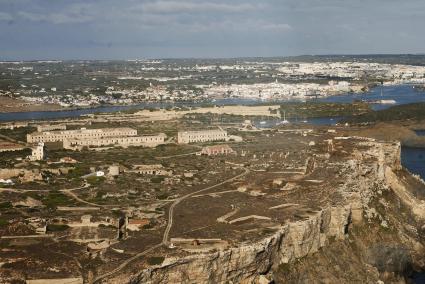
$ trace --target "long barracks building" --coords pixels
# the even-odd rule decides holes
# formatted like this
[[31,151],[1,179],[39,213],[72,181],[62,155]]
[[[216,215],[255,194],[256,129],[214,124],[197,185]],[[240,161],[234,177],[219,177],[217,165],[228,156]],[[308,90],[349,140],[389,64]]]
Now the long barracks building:
[[78,139],[85,140],[98,139],[110,137],[124,137],[137,136],[137,130],[129,128],[115,128],[93,129],[86,129],[82,129],[76,130],[52,131],[46,132],[35,132],[27,135],[27,143],[33,143],[44,142],[42,143],[51,142],[62,142],[68,139]]
[[104,137],[97,139],[65,139],[62,146],[66,149],[78,149],[84,147],[93,147],[116,146],[128,147],[131,146],[137,146],[154,147],[161,144],[165,144],[166,135],[162,133],[157,135],[140,136],[120,137]]
[[229,138],[227,132],[223,130],[203,130],[201,131],[182,131],[178,132],[178,139],[177,139],[179,144],[185,144],[201,142],[218,141],[227,141]]

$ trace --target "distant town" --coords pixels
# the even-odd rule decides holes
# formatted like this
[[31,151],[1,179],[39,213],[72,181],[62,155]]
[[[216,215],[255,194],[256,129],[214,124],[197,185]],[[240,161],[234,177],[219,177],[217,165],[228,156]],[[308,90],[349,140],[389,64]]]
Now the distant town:
[[303,62],[279,60],[237,59],[212,62],[199,60],[145,60],[123,61],[64,61],[0,62],[0,73],[2,77],[0,88],[0,96],[5,99],[3,111],[16,105],[44,105],[57,108],[82,107],[90,107],[102,105],[131,105],[149,102],[213,102],[218,99],[247,99],[261,101],[305,101],[310,99],[353,92],[358,93],[380,84],[390,85],[409,84],[425,84],[425,67],[398,63],[377,63],[356,59],[342,58],[344,61],[330,62]]

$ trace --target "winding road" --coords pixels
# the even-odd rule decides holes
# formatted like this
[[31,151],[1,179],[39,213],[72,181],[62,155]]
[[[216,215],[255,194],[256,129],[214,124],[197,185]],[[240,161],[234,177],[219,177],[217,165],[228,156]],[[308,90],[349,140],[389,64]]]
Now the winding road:
[[244,169],[244,172],[238,175],[228,179],[222,182],[206,188],[187,194],[175,200],[171,206],[170,207],[168,215],[168,222],[163,237],[162,244],[167,246],[169,244],[168,240],[169,238],[169,234],[172,227],[173,221],[173,216],[175,207],[184,200],[192,196],[209,190],[220,186],[229,182],[231,182],[241,177],[246,175],[250,172],[248,169]]
[[146,250],[137,254],[126,260],[113,270],[107,273],[100,275],[93,280],[92,283],[100,283],[104,279],[118,272],[127,266],[129,263],[153,250],[162,246],[169,246],[169,240],[168,242],[170,232],[173,224],[173,218],[175,207],[183,201],[193,195],[201,193],[212,189],[233,181],[248,174],[251,170],[244,168],[244,172],[226,180],[219,183],[202,189],[185,195],[175,200],[171,205],[169,209],[168,216],[168,221],[167,226],[164,232],[162,242],[158,244],[153,246]]
[[101,205],[89,202],[84,200],[79,197],[74,193],[72,192],[75,190],[87,188],[91,185],[87,183],[84,186],[76,188],[71,189],[67,189],[59,190],[66,195],[67,195],[72,198],[81,203],[82,203],[93,206],[98,207],[104,207]]

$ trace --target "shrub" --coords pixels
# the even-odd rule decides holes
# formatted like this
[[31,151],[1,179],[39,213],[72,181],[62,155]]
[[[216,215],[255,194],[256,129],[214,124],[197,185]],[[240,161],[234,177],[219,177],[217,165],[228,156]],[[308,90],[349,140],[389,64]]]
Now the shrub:
[[149,257],[147,260],[148,264],[151,265],[161,265],[163,262],[165,258],[163,257]]
[[8,225],[8,221],[4,219],[0,218],[0,227],[4,227],[4,226]]
[[1,203],[0,204],[0,209],[9,209],[13,207],[11,203],[12,202],[3,202]]
[[58,232],[67,230],[69,227],[68,225],[62,224],[49,224],[46,229],[48,230],[46,231],[53,232]]

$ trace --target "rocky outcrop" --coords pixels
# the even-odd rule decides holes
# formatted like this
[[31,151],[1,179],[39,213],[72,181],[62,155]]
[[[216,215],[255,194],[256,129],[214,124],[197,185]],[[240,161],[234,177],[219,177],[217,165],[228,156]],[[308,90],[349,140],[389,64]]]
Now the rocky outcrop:
[[347,206],[328,208],[323,210],[306,220],[293,223],[284,226],[271,236],[258,242],[246,244],[214,253],[190,256],[178,259],[174,258],[166,259],[162,265],[144,270],[137,276],[132,279],[130,283],[222,283],[230,279],[237,283],[250,283],[258,281],[260,275],[267,274],[273,266],[288,263],[316,252],[327,244],[330,238],[344,238],[351,218],[351,208]]
[[406,187],[404,183],[400,181],[400,180],[395,173],[392,168],[386,168],[385,175],[387,184],[390,186],[404,204],[410,208],[414,216],[417,221],[425,220],[425,201],[417,199],[413,195]]
[[[370,140],[363,143],[371,147],[367,153],[354,153],[355,157],[347,163],[345,171],[351,173],[345,184],[337,189],[345,201],[340,206],[330,207],[324,209],[304,220],[287,224],[272,235],[257,242],[239,244],[238,246],[212,253],[198,254],[180,258],[167,258],[161,265],[148,268],[143,270],[137,275],[131,278],[130,283],[259,283],[262,276],[267,274],[282,264],[289,264],[317,252],[334,240],[342,240],[348,235],[351,222],[362,222],[363,215],[368,209],[369,203],[373,195],[372,188],[377,184],[381,187],[395,186],[397,192],[398,185],[393,171],[400,168],[400,144],[380,144]],[[363,160],[372,158],[377,162],[364,164]],[[411,206],[416,205],[408,198],[404,198]],[[422,211],[417,213],[423,215]]]
[[400,160],[401,145],[398,143],[390,147],[386,144],[380,145],[381,149],[379,156],[379,175],[384,178],[384,183],[391,188],[394,192],[405,205],[410,208],[412,212],[414,217],[417,221],[421,221],[425,220],[425,201],[417,199],[408,189],[402,179],[397,175],[397,171],[400,171],[402,168]]
[[44,180],[40,171],[36,169],[35,170],[17,169],[0,169],[0,178],[6,179],[17,178],[22,182],[26,182],[39,181]]

